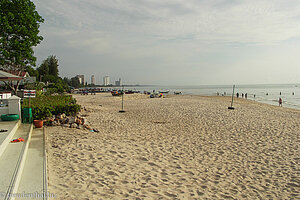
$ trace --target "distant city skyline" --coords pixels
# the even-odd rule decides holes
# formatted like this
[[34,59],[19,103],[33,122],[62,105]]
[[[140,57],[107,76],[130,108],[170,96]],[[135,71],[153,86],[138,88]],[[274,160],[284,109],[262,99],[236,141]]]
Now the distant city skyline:
[[123,84],[121,77],[120,79],[119,77],[116,81],[115,79],[111,82],[110,76],[107,75],[102,77],[99,74],[99,80],[101,81],[97,82],[97,79],[95,75],[94,74],[92,75],[91,76],[90,80],[85,82],[85,75],[83,74],[80,75],[77,75],[74,77],[78,78],[80,84],[84,84],[88,83],[86,84],[103,85],[112,85],[119,86]]
[[296,0],[279,1],[259,0],[246,0],[242,1],[222,0],[201,1],[191,0],[161,1],[157,0],[136,2],[127,0],[121,2],[89,0],[88,3],[75,0],[63,0],[39,1],[33,0],[39,13],[45,20],[40,29],[44,40],[34,49],[38,65],[50,55],[56,55],[59,61],[59,72],[62,77],[73,77],[78,74],[84,74],[87,78],[94,74],[97,80],[109,73],[111,80],[116,80],[120,77],[128,84],[197,85],[244,84],[265,84],[300,83],[300,59],[298,55],[300,51],[300,1]]

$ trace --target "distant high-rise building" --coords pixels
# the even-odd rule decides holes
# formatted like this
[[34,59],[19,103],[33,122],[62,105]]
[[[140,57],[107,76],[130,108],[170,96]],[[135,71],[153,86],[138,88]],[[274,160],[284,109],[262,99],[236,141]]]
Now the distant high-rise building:
[[122,84],[121,78],[118,79],[120,80],[115,81],[115,85],[117,86],[121,86]]
[[104,76],[103,79],[103,85],[106,86],[110,84],[110,77],[108,76]]
[[96,83],[95,76],[93,74],[91,77],[91,83],[92,85],[96,85]]
[[84,75],[78,75],[77,74],[76,79],[77,77],[80,83],[81,84],[85,84]]

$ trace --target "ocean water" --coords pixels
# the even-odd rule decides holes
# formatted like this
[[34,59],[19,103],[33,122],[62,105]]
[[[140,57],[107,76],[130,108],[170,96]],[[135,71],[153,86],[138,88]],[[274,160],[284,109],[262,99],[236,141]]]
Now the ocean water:
[[[235,85],[235,94],[238,93],[241,98],[242,94],[247,94],[247,98],[256,101],[273,105],[278,105],[278,101],[281,96],[283,102],[283,106],[286,107],[300,109],[300,84],[275,84],[271,85],[270,84],[266,85]],[[139,90],[140,92],[147,91],[152,92],[153,90],[158,91],[163,91],[170,90],[169,94],[176,92],[182,92],[182,94],[192,94],[206,96],[217,96],[218,92],[219,95],[232,96],[232,85],[218,85],[196,86],[161,86],[157,85],[155,86],[143,86],[125,87],[125,89]]]

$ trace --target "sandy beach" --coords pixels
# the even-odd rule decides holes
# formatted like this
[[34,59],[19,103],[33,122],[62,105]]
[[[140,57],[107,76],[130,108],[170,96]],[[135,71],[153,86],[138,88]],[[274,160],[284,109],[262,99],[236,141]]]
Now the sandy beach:
[[206,97],[186,95],[171,95],[165,98],[159,98],[151,99],[147,96],[142,94],[125,95],[125,113],[119,113],[121,106],[121,98],[112,96],[106,93],[86,96],[74,95],[80,105],[87,109],[79,114],[85,116],[91,127],[99,129],[99,133],[74,128],[58,127],[47,127],[47,152],[49,183],[49,193],[55,193],[58,199],[295,199],[300,198],[299,156],[300,120],[300,110],[296,110],[263,104],[243,99],[236,100],[234,105],[235,110],[228,110],[231,101],[231,97]]

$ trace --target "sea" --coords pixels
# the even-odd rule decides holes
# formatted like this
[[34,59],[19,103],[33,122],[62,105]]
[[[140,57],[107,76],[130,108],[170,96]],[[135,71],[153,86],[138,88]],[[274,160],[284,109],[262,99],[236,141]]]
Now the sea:
[[[242,94],[244,94],[244,99],[247,93],[247,99],[253,100],[255,101],[278,106],[279,97],[283,99],[283,106],[291,108],[300,109],[300,84],[260,84],[256,85],[235,85],[235,89],[234,94],[239,93],[239,97],[242,98]],[[126,86],[125,89],[130,90],[134,90],[142,92],[146,91],[150,92],[157,91],[155,92],[164,91],[169,91],[169,94],[173,94],[175,92],[180,92],[183,94],[189,94],[207,96],[231,96],[233,92],[233,85],[212,85],[190,86],[174,86],[152,85],[146,86]]]

